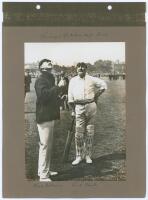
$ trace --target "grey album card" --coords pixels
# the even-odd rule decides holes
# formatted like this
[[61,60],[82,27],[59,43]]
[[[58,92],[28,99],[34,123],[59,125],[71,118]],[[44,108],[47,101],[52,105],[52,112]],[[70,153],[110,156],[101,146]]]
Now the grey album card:
[[91,198],[108,197],[144,197],[146,184],[146,159],[145,100],[146,62],[145,51],[146,47],[145,26],[145,3],[133,3],[35,3],[31,2],[21,3],[4,3],[3,4],[3,123],[3,197],[14,197],[21,198],[32,197],[36,198],[59,197]]

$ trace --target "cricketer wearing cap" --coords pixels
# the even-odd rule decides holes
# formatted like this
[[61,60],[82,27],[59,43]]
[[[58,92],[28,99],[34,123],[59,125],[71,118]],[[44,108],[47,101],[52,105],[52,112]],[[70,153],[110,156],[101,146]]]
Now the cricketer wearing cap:
[[87,65],[86,64],[82,62],[77,64],[77,73],[78,75],[70,80],[68,92],[68,100],[69,104],[72,109],[72,115],[75,115],[76,119],[75,137],[76,153],[76,158],[72,163],[72,165],[76,165],[80,163],[84,158],[86,159],[86,163],[92,163],[92,151],[94,132],[94,128],[95,116],[97,109],[97,99],[107,88],[105,81],[99,78],[90,76],[86,73],[87,69]]
[[50,168],[51,162],[51,157],[53,138],[54,122],[55,120],[60,118],[60,109],[59,96],[57,96],[61,93],[62,85],[58,86],[55,85],[55,79],[52,73],[52,65],[51,61],[47,59],[42,59],[39,64],[39,67],[41,74],[37,79],[35,83],[35,89],[37,97],[36,106],[36,118],[39,135],[40,140],[39,147],[38,171],[38,174],[40,178],[40,181],[51,181],[50,177],[49,176],[58,174],[56,173],[58,172],[52,172]]

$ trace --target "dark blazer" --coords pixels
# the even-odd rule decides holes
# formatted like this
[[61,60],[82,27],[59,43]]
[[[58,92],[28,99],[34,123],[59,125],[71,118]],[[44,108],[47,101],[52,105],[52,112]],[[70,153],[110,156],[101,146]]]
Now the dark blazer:
[[37,97],[36,106],[36,120],[38,124],[58,119],[60,118],[60,103],[58,98],[59,92],[59,87],[57,86],[55,86],[55,80],[53,75],[48,73],[49,72],[42,72],[42,73],[37,79],[35,83],[35,89]]

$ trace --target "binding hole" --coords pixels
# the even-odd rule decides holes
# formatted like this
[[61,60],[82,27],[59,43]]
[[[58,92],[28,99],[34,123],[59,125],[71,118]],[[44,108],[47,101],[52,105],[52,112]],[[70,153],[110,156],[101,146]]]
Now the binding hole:
[[112,10],[112,6],[110,5],[108,5],[107,8],[107,10],[111,11]]
[[36,6],[37,11],[38,10],[42,9],[41,8],[41,7],[38,3]]

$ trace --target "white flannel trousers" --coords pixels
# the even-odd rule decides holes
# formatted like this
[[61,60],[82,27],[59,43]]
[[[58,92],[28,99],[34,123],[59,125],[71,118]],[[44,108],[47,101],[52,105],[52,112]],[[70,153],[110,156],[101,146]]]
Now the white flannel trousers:
[[50,167],[51,161],[52,147],[53,141],[53,137],[54,121],[48,121],[50,122],[45,122],[41,124],[37,124],[39,135],[40,140],[39,145],[39,151],[38,168],[38,176],[40,176],[40,178],[48,178],[49,176]]
[[94,128],[95,116],[97,109],[96,103],[95,102],[84,105],[76,105],[75,112],[76,110],[76,125],[75,138],[76,152],[76,156],[81,156],[82,158],[87,155],[89,155],[91,158],[92,152],[93,143],[94,133]]

